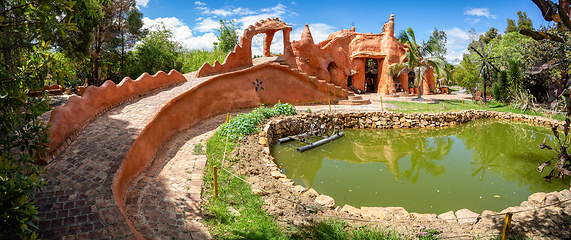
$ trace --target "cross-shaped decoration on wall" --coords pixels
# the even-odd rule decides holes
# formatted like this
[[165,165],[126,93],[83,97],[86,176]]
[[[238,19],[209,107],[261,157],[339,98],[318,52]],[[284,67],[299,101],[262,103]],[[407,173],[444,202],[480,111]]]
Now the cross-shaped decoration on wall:
[[260,85],[262,85],[262,81],[260,81],[257,79],[256,78],[256,82],[252,82],[255,86],[256,93],[258,90],[259,87],[262,91],[263,90],[265,89]]

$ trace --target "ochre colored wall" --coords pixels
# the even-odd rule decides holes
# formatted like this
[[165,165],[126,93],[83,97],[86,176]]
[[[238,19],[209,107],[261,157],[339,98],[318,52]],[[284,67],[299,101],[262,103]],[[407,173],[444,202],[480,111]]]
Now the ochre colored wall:
[[54,108],[49,121],[50,143],[48,144],[49,150],[44,158],[42,158],[40,163],[45,164],[51,161],[54,154],[56,155],[65,145],[67,140],[72,137],[94,118],[114,106],[120,103],[149,92],[153,90],[185,82],[186,78],[176,70],[172,70],[167,74],[161,71],[152,76],[147,73],[145,73],[135,80],[126,77],[117,85],[109,80],[99,87],[89,86],[81,97],[73,96],[69,98],[64,106],[59,106]]
[[[160,146],[174,134],[190,127],[207,118],[221,113],[233,111],[239,109],[256,107],[259,103],[274,104],[279,101],[286,102],[325,102],[332,97],[328,90],[309,81],[307,77],[284,66],[277,64],[267,63],[246,69],[217,76],[196,86],[170,101],[158,112],[133,143],[122,164],[115,176],[113,187],[113,191],[116,201],[136,236],[140,236],[126,217],[124,209],[127,190],[133,179],[142,174],[151,163]],[[253,83],[257,78],[261,85],[257,92]]]

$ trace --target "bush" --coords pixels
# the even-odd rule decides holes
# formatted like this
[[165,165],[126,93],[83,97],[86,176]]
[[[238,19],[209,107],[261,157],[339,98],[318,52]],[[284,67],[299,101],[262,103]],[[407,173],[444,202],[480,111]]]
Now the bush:
[[259,107],[247,114],[238,114],[235,118],[231,119],[228,123],[221,125],[220,129],[217,133],[225,135],[228,134],[230,140],[234,140],[259,131],[257,125],[263,123],[264,119],[280,115],[293,115],[297,113],[294,106],[288,103],[278,103],[272,108],[268,108],[264,106]]

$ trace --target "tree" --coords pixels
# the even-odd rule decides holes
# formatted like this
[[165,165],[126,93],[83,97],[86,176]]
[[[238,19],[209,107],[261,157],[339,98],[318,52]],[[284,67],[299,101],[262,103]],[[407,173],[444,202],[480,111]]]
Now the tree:
[[408,60],[403,63],[397,63],[391,66],[388,73],[392,76],[399,75],[404,72],[413,71],[415,75],[415,85],[419,87],[418,98],[421,98],[424,74],[429,68],[433,69],[437,74],[445,63],[441,57],[435,56],[427,57],[430,55],[438,48],[437,42],[432,38],[427,42],[423,42],[422,45],[417,45],[414,32],[409,26],[409,28],[400,32],[398,38],[401,43],[406,43],[409,47],[409,51],[405,53]]
[[500,36],[498,33],[497,29],[492,27],[492,28],[489,29],[485,34],[480,36],[479,38],[486,44],[491,43],[489,42],[496,38]]
[[517,12],[518,18],[517,25],[515,24],[515,20],[507,18],[507,25],[505,33],[515,32],[519,32],[519,31],[524,29],[527,30],[533,30],[533,23],[531,19],[527,17],[527,16],[526,12],[519,11]]
[[533,30],[533,23],[531,19],[527,17],[527,16],[526,12],[517,11],[518,19],[518,31],[524,30]]
[[430,38],[429,42],[433,42],[436,44],[436,48],[432,54],[432,56],[437,56],[442,58],[446,55],[447,49],[446,50],[447,37],[446,33],[444,31],[440,31],[435,27],[431,37]]
[[234,47],[238,44],[237,25],[234,20],[229,21],[225,20],[219,20],[220,24],[220,28],[218,30],[219,35],[218,38],[219,42],[214,42],[214,49],[219,50],[224,52],[228,52],[233,51]]
[[479,80],[478,74],[476,70],[476,64],[471,58],[469,54],[464,54],[463,59],[460,63],[460,65],[456,67],[454,74],[454,78],[458,85],[468,90],[472,93],[475,91],[477,84]]
[[514,20],[508,18],[507,21],[507,25],[505,33],[517,32],[518,30],[517,25],[516,25]]
[[[39,116],[49,109],[45,96],[40,93],[40,97],[29,97],[28,94],[36,92],[44,86],[48,71],[47,67],[50,62],[50,53],[51,49],[46,42],[55,40],[57,35],[76,30],[82,26],[82,17],[86,14],[96,17],[102,15],[101,8],[99,0],[86,0],[66,1],[62,0],[46,1],[12,0],[13,1],[0,0],[0,31],[2,35],[0,39],[0,175],[0,239],[8,232],[15,232],[22,238],[37,238],[36,234],[31,232],[37,228],[31,221],[38,219],[34,192],[47,184],[43,179],[39,178],[40,168],[34,164],[45,150],[48,139],[47,126],[38,120]],[[75,11],[74,6],[92,6],[85,12]]]
[[173,35],[172,31],[161,24],[152,27],[153,29],[136,47],[132,57],[137,60],[132,62],[130,67],[129,65],[128,73],[132,76],[139,76],[142,72],[154,73],[160,70],[168,73],[171,69],[175,69],[180,72],[183,65],[181,61],[179,61],[179,57],[183,52],[182,46],[177,42],[172,39]]
[[[111,78],[112,80],[119,81],[123,75],[126,50],[133,46],[146,32],[142,27],[142,14],[136,9],[136,0],[109,0],[104,6],[105,18],[101,20],[93,30],[93,40],[90,47],[92,66],[92,84],[98,85],[102,79],[107,79]],[[105,77],[100,76],[102,66],[107,72]]]

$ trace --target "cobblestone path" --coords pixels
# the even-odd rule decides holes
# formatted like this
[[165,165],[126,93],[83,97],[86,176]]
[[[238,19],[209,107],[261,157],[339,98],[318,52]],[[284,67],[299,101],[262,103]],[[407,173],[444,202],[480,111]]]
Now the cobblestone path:
[[[71,144],[51,163],[44,168],[46,172],[41,176],[49,181],[50,185],[36,195],[39,212],[39,234],[42,239],[129,239],[135,238],[114,200],[112,189],[113,179],[131,145],[141,131],[164,104],[207,78],[196,79],[186,76],[188,80],[184,84],[158,91],[118,106],[103,114],[85,127]],[[187,156],[192,149],[181,145],[178,151],[161,152],[162,156],[172,156],[175,161],[162,163],[158,166],[154,166],[147,174],[155,175],[154,181],[150,181],[149,184],[162,184],[172,186],[175,191],[179,188],[185,188],[190,184],[188,195],[192,201],[188,202],[190,208],[197,210],[191,213],[200,213],[196,200],[200,199],[200,174],[206,160],[199,155],[190,162]],[[176,137],[173,144],[180,144],[179,140],[187,140],[213,129],[216,125],[203,123]],[[209,236],[196,220],[200,218],[181,216],[192,219],[190,224],[184,222],[191,232],[184,239],[194,239],[190,236],[196,236],[198,240]],[[191,181],[173,178],[178,174],[182,174],[191,171]],[[140,203],[150,206],[155,203],[153,198],[140,198]],[[171,208],[160,209],[158,201],[154,210],[166,214]],[[143,234],[163,233],[161,224],[158,228]],[[159,192],[153,192],[152,185],[148,185],[142,192],[149,191],[158,196]],[[153,223],[154,214],[145,221]],[[162,174],[161,169],[169,169],[169,173]],[[173,210],[174,217],[179,216]],[[185,197],[177,194],[176,198]],[[172,226],[169,221],[167,228]]]

